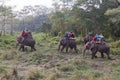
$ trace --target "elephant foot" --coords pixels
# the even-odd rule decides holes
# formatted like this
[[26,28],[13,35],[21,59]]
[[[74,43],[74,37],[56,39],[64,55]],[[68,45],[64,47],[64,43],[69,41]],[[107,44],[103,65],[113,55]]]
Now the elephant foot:
[[78,53],[78,49],[76,49],[75,52]]
[[97,58],[97,56],[94,57]]
[[97,58],[97,56],[93,54],[92,53],[92,58],[91,59]]
[[35,47],[34,49],[33,47],[33,51],[36,51]]
[[33,50],[36,51],[36,49]]

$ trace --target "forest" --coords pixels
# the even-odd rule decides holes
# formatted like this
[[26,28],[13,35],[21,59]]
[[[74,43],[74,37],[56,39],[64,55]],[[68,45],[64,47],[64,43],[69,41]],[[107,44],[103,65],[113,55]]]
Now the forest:
[[[120,0],[53,0],[53,7],[51,8],[41,5],[30,6],[25,6],[20,10],[17,11],[13,10],[13,7],[5,5],[5,0],[1,1],[0,2],[0,64],[1,62],[0,69],[0,80],[119,80],[120,78],[120,61],[120,6]],[[91,51],[86,51],[85,59],[83,56],[83,49],[85,45],[83,42],[84,37],[90,32],[92,32],[95,34],[103,34],[104,38],[104,39],[108,44],[110,48],[110,56],[115,60],[108,60],[106,55],[105,54],[105,58],[97,57],[99,58],[91,59]],[[78,54],[73,51],[69,50],[67,54],[65,50],[62,52],[57,51],[59,42],[64,36],[66,32],[74,32],[75,37],[75,41],[77,46]],[[20,43],[16,49],[16,42],[18,38],[21,34],[23,30],[27,30],[26,29],[31,31],[32,33],[32,37],[34,38],[36,51],[31,52],[30,49],[31,50],[30,46],[25,46],[25,51],[19,50],[20,47],[24,45]],[[97,52],[97,56],[100,56],[99,52]]]
[[84,36],[89,32],[91,31],[94,32],[103,33],[106,37],[110,37],[119,38],[120,36],[120,26],[119,28],[120,22],[120,13],[119,15],[120,7],[119,8],[120,3],[119,0],[74,0],[55,0],[53,4],[54,8],[52,10],[52,8],[50,9],[44,6],[39,5],[31,6],[26,6],[20,11],[12,11],[12,8],[3,4],[0,6],[1,20],[1,35],[4,35],[6,32],[6,30],[10,30],[11,33],[9,34],[13,34],[14,31],[20,31],[24,30],[24,28],[30,29],[32,32],[36,32],[37,33],[42,32],[50,34],[54,36],[57,36],[59,32],[60,33],[64,34],[67,31],[73,31],[76,35],[77,36],[81,35]]

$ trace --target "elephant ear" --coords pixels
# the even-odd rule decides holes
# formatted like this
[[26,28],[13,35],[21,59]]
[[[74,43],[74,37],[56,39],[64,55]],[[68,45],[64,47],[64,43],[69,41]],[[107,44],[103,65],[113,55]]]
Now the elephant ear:
[[33,39],[32,34],[31,32],[28,32],[26,38],[31,39]]
[[88,41],[88,37],[87,35],[84,39],[84,43],[86,44],[89,40]]
[[90,49],[91,45],[90,46],[90,42],[87,42],[85,45],[86,48]]
[[23,41],[24,41],[22,36],[20,36],[18,40],[20,42],[18,43],[23,43]]

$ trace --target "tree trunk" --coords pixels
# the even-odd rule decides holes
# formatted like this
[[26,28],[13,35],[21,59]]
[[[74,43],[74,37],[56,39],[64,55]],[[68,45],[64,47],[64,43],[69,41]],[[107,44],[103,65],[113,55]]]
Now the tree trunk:
[[10,24],[11,28],[10,29],[10,35],[13,35],[13,16],[11,14],[11,20]]

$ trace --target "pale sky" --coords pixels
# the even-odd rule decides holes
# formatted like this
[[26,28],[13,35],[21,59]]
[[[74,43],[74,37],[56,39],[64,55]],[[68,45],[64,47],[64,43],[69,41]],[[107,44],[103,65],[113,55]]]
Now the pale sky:
[[5,2],[5,4],[13,7],[15,6],[17,7],[13,10],[19,10],[23,8],[25,6],[32,5],[30,6],[38,5],[42,5],[48,7],[52,7],[53,0],[9,0]]

